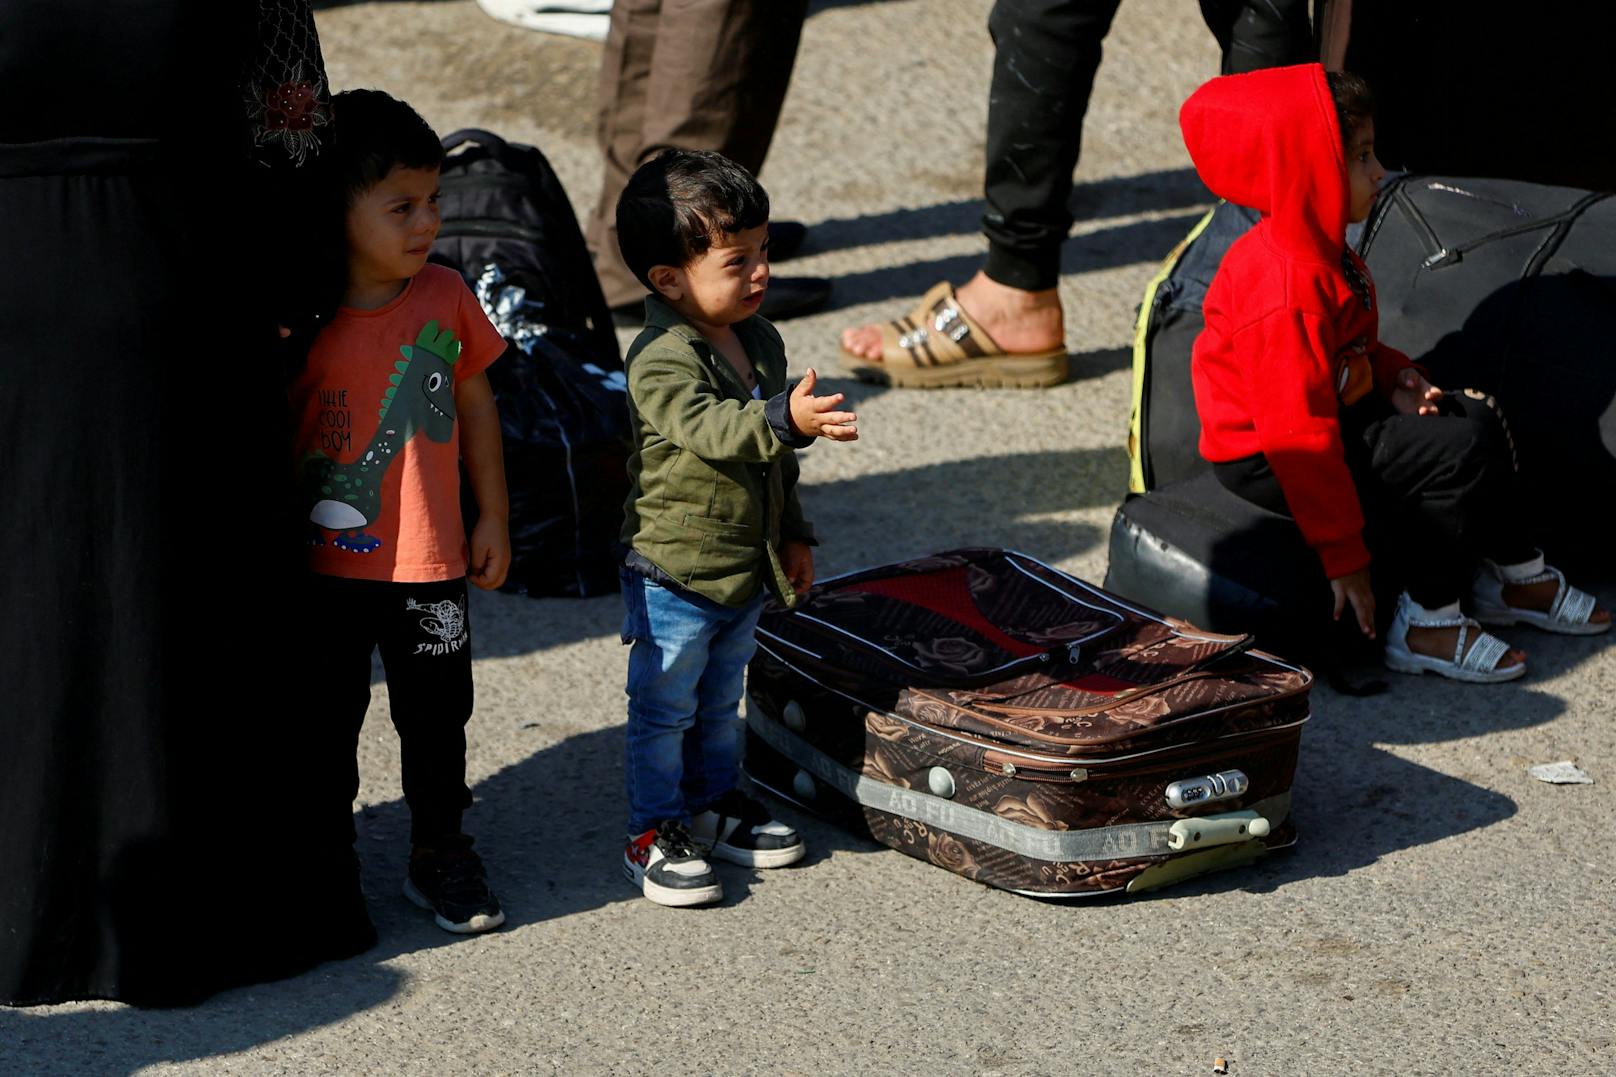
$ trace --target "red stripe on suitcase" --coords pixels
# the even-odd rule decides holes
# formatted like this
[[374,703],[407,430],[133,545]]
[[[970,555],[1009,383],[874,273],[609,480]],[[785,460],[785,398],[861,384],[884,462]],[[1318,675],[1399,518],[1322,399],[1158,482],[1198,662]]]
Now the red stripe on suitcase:
[[976,606],[969,590],[965,567],[960,567],[929,573],[879,578],[848,585],[847,589],[876,594],[928,610],[953,620],[977,633],[1015,657],[1026,657],[1041,653],[1047,649],[1014,638],[1006,634],[983,615]]
[[[924,609],[948,618],[975,632],[1015,657],[1027,657],[1048,650],[1008,635],[981,613],[970,594],[966,568],[962,566],[935,572],[879,578],[846,585],[846,589],[875,594]],[[1135,683],[1098,673],[1093,673],[1064,683],[1078,690],[1103,695],[1137,688]]]

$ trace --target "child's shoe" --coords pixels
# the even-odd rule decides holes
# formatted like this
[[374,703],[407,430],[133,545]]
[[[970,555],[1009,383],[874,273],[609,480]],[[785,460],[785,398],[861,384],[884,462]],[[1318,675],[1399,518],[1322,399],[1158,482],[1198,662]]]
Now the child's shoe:
[[[1477,620],[1463,615],[1458,602],[1443,608],[1427,609],[1414,602],[1406,591],[1399,596],[1394,617],[1386,637],[1383,658],[1385,665],[1394,671],[1416,674],[1431,672],[1456,680],[1473,683],[1497,683],[1517,679],[1526,673],[1525,663],[1519,661],[1503,666],[1496,664],[1510,651],[1507,644],[1482,630]],[[1407,644],[1407,635],[1410,628],[1452,628],[1457,630],[1454,655],[1450,660],[1414,652]]]
[[678,820],[667,820],[637,836],[630,836],[624,850],[623,868],[625,877],[651,901],[665,906],[682,907],[713,903],[722,899],[722,884],[701,853],[686,827]]
[[413,903],[434,913],[435,922],[446,931],[458,934],[474,934],[492,931],[504,923],[505,917],[496,897],[487,885],[484,866],[478,855],[468,847],[441,850],[418,847],[412,852],[403,893]]
[[691,831],[696,841],[710,850],[713,856],[739,865],[756,868],[775,868],[797,863],[805,854],[805,845],[792,826],[772,819],[763,804],[732,789],[708,810],[697,815],[692,822]]
[[[1560,570],[1546,565],[1541,552],[1536,558],[1518,565],[1501,565],[1489,560],[1484,561],[1474,580],[1472,595],[1472,609],[1477,620],[1488,625],[1509,625],[1525,623],[1550,632],[1574,635],[1597,635],[1610,629],[1611,622],[1591,620],[1597,604],[1593,596],[1568,584]],[[1504,586],[1537,584],[1551,582],[1556,584],[1556,595],[1547,611],[1510,606],[1504,601],[1503,592]]]

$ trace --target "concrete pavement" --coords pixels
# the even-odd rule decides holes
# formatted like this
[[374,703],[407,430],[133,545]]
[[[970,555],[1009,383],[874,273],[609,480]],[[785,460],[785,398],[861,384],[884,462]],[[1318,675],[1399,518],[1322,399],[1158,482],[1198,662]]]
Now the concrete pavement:
[[[1616,657],[1606,640],[1566,640],[1517,631],[1535,671],[1521,683],[1487,689],[1399,677],[1391,694],[1361,701],[1317,689],[1296,786],[1301,845],[1247,870],[1204,878],[1140,901],[1047,904],[988,889],[795,814],[811,842],[806,864],[768,875],[726,868],[724,905],[704,911],[664,910],[636,897],[620,877],[623,651],[618,600],[561,601],[478,594],[473,610],[479,707],[470,730],[475,832],[511,921],[493,936],[454,940],[398,895],[408,846],[396,747],[380,685],[363,736],[360,841],[380,947],[296,979],[230,992],[192,1010],[147,1013],[105,1003],[0,1013],[0,1074],[1207,1074],[1220,1055],[1232,1074],[1602,1073],[1616,1061],[1611,821],[1616,815]],[[804,503],[823,535],[820,575],[967,543],[1011,546],[1095,581],[1104,578],[1106,529],[1123,490],[1133,312],[1154,265],[1206,207],[1175,128],[1177,104],[1217,66],[1217,51],[1191,4],[1128,0],[1116,18],[1090,112],[1062,284],[1075,367],[1071,382],[1045,392],[887,391],[833,379],[861,412],[862,441],[804,454]],[[815,4],[765,181],[777,212],[814,226],[806,257],[775,270],[835,277],[834,310],[781,325],[796,370],[833,371],[840,326],[895,315],[939,277],[962,281],[979,262],[981,146],[991,54],[984,0],[824,0]],[[591,127],[598,45],[532,34],[487,19],[470,0],[346,4],[319,13],[333,85],[376,85],[411,100],[441,132],[476,124],[543,147],[583,212],[599,184]],[[1597,784],[1549,787],[1526,776],[1527,764],[1576,758]],[[293,890],[287,915],[318,914]]]

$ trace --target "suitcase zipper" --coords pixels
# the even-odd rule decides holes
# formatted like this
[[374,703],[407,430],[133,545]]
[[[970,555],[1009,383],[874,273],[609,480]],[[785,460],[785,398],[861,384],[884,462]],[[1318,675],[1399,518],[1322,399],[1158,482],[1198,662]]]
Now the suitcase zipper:
[[[1173,745],[1140,753],[1103,760],[1072,760],[1060,758],[1021,757],[1023,763],[996,748],[984,751],[986,769],[1033,780],[1054,781],[1066,780],[1077,782],[1104,779],[1136,778],[1152,774],[1183,770],[1187,765],[1198,774],[1219,769],[1217,762],[1238,757],[1247,748],[1230,746],[1209,754],[1206,749],[1207,744],[1230,740],[1254,739],[1272,735],[1272,739],[1279,740],[1281,734],[1305,724],[1311,716],[1286,724],[1222,735],[1211,742]],[[1184,763],[1155,757],[1178,751],[1186,758]],[[1147,765],[1116,766],[1146,758],[1152,758]],[[1002,770],[1007,764],[1014,768],[1009,771]]]

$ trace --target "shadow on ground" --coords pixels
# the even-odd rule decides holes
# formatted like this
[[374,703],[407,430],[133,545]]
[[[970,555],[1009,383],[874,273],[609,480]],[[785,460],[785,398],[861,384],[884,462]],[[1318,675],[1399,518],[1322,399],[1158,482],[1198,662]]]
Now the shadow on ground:
[[1019,550],[1053,563],[1086,552],[1104,539],[1101,529],[1091,524],[1051,518],[1078,509],[1109,504],[1118,499],[1126,479],[1126,459],[1120,447],[1020,453],[961,460],[804,486],[801,496],[806,516],[834,539],[819,554],[820,577],[960,547],[997,546]]
[[[828,219],[813,223],[802,251],[806,255],[881,243],[919,240],[942,236],[971,234],[980,231],[985,202],[978,198],[917,207],[906,207],[853,217]],[[1204,207],[1214,199],[1191,168],[1159,171],[1074,184],[1070,210],[1078,220]],[[1151,258],[1165,255],[1167,248],[1145,254]],[[1070,240],[1068,246],[1082,243]]]
[[[1100,529],[1090,524],[1040,518],[1119,501],[1126,481],[1126,458],[1120,447],[1019,453],[936,463],[904,470],[806,485],[800,491],[805,513],[829,539],[817,554],[820,576],[896,561],[926,553],[966,546],[1001,546],[1023,551],[1047,561],[1058,561],[1088,551],[1104,539]],[[587,639],[615,635],[621,628],[622,606],[615,594],[586,600],[529,597],[474,592],[470,602],[475,655],[480,659],[533,653]],[[837,382],[837,390],[852,394],[881,389]]]
[[[333,1024],[403,997],[407,975],[387,963],[398,956],[441,946],[469,947],[466,963],[475,966],[478,948],[501,946],[501,939],[526,927],[625,901],[640,900],[619,871],[623,835],[622,798],[614,794],[622,772],[623,730],[615,727],[574,736],[541,749],[474,786],[475,805],[466,818],[509,918],[499,933],[481,938],[460,938],[445,933],[400,894],[409,846],[409,812],[402,799],[367,807],[356,815],[365,894],[381,940],[371,951],[349,960],[328,963],[291,979],[228,991],[190,1009],[144,1010],[125,1006],[93,1011],[0,1009],[0,1071],[9,1074],[56,1073],[80,1075],[128,1074],[154,1064],[218,1058]],[[873,852],[878,848],[811,819],[803,822],[812,850],[808,866],[838,849]],[[753,875],[746,869],[721,864],[726,906],[747,900]],[[317,895],[301,894],[298,914],[317,915]]]
[[[1067,239],[1062,249],[1060,274],[1071,275],[1159,260],[1178,243],[1204,214],[1204,208],[1195,211],[1095,229]],[[962,283],[982,267],[983,254],[976,252],[836,275],[827,311],[898,298],[914,301],[940,280]]]
[[1516,814],[1515,800],[1461,777],[1445,774],[1401,758],[1380,745],[1429,743],[1542,726],[1564,711],[1564,701],[1533,688],[1516,685],[1488,686],[1488,706],[1478,707],[1464,686],[1395,680],[1391,697],[1349,698],[1315,685],[1314,721],[1305,729],[1291,807],[1300,837],[1294,849],[1274,854],[1249,869],[1210,876],[1161,892],[1166,898],[1232,890],[1267,893],[1301,879],[1347,875],[1391,854],[1489,827]]
[[[0,1008],[0,1056],[6,1073],[128,1074],[148,1065],[221,1057],[332,1024],[399,999],[405,989],[406,974],[386,964],[395,957],[439,946],[494,947],[511,931],[637,898],[616,869],[622,838],[618,811],[601,811],[603,785],[622,773],[623,731],[617,726],[563,738],[475,785],[476,804],[467,817],[510,918],[502,933],[483,939],[458,939],[439,931],[426,915],[399,896],[408,844],[409,814],[401,800],[364,808],[356,817],[367,899],[382,941],[370,953],[328,964],[293,979],[229,991],[191,1010],[20,1011]],[[1302,839],[1294,849],[1272,855],[1251,868],[1203,877],[1159,892],[1173,898],[1230,891],[1271,892],[1304,878],[1345,875],[1394,853],[1483,828],[1515,814],[1511,798],[1397,757],[1378,745],[1423,743],[1539,726],[1559,716],[1564,703],[1528,686],[1489,687],[1486,708],[1450,684],[1398,680],[1398,706],[1341,696],[1323,687],[1314,689],[1314,721],[1304,733],[1293,808]],[[801,871],[838,853],[903,855],[777,801],[778,814],[800,828],[811,849]],[[1595,637],[1533,648],[1542,675],[1562,674],[1607,643]],[[728,906],[748,900],[752,873],[721,864]]]

